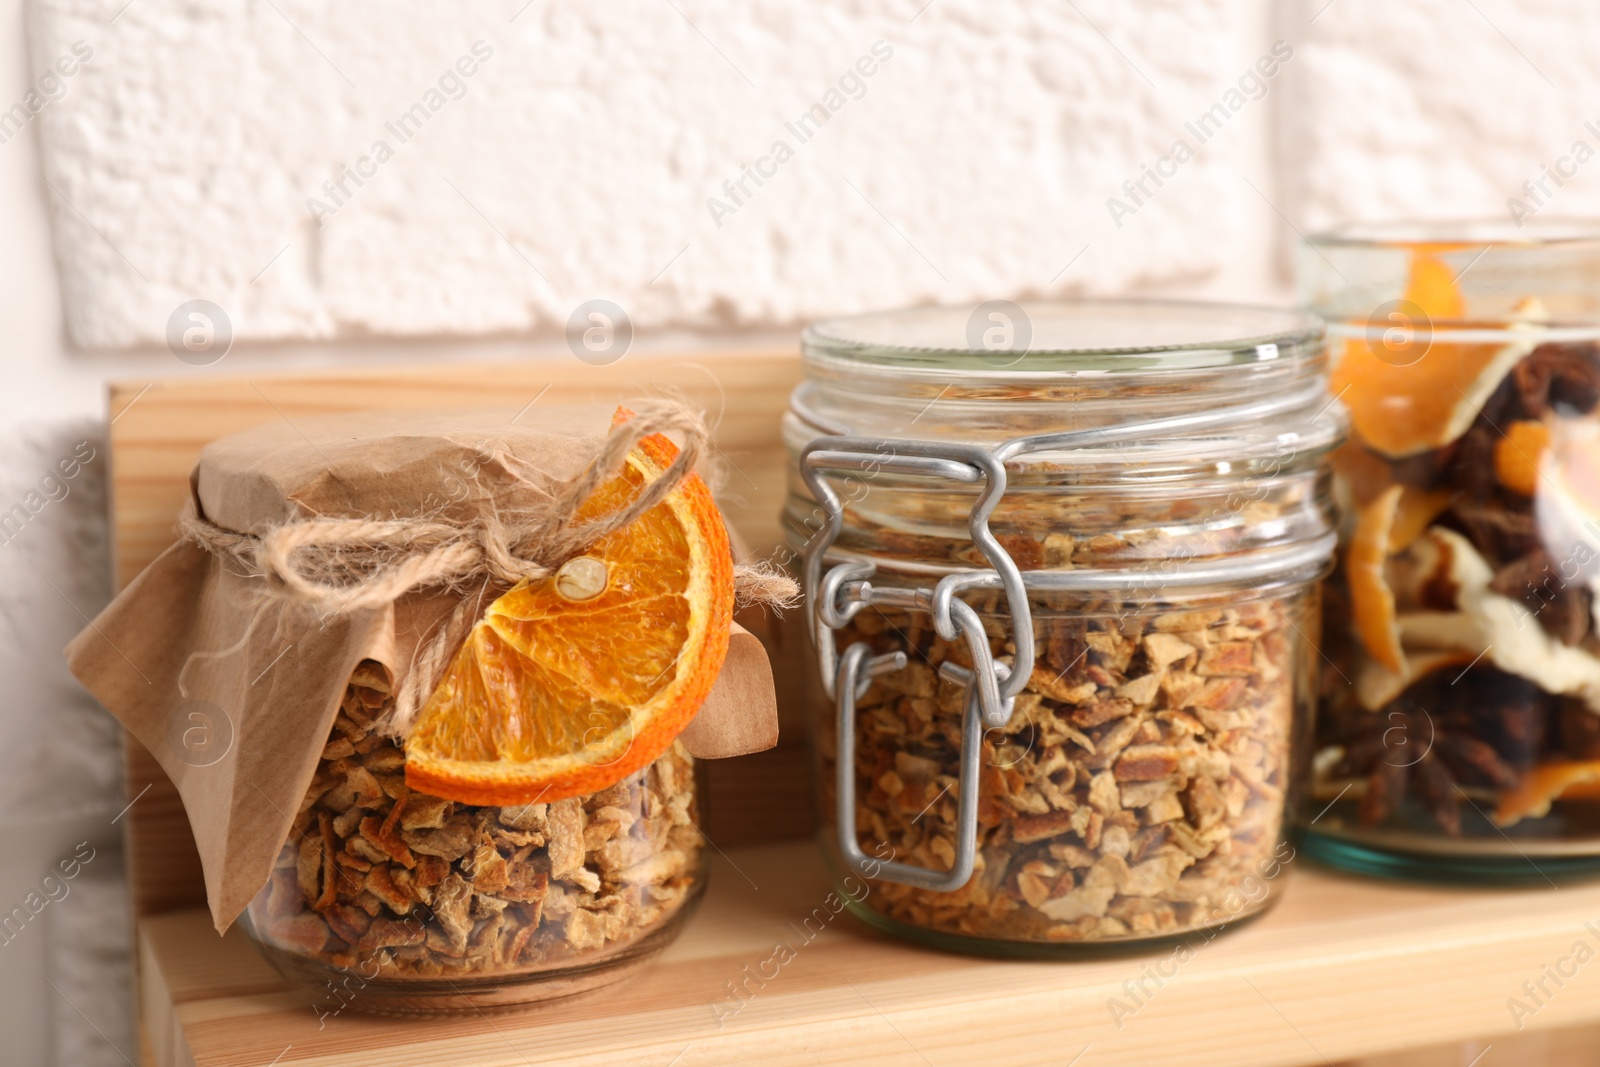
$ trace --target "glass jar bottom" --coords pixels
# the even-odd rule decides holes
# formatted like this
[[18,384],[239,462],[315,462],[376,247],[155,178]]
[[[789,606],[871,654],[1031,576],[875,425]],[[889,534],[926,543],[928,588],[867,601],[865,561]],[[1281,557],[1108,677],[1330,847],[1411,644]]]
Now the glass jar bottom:
[[1600,878],[1600,855],[1594,842],[1489,840],[1463,841],[1422,834],[1365,830],[1347,835],[1335,831],[1311,830],[1302,832],[1298,844],[1307,856],[1328,865],[1357,873],[1395,879],[1428,881],[1449,884],[1495,885],[1511,887],[1546,885]]
[[1184,944],[1197,948],[1224,933],[1247,925],[1269,912],[1276,904],[1281,892],[1273,892],[1254,910],[1223,923],[1187,929],[1173,934],[1119,939],[1052,942],[1007,940],[949,933],[915,925],[892,918],[852,899],[845,886],[840,884],[835,886],[851,914],[873,928],[896,937],[937,949],[962,955],[1001,959],[1076,961],[1142,956]]
[[298,990],[318,991],[312,1006],[320,1018],[350,1012],[375,1015],[446,1016],[504,1011],[579,995],[623,981],[645,967],[678,937],[682,926],[698,907],[702,894],[696,893],[669,922],[617,951],[576,963],[558,964],[542,970],[492,973],[444,978],[364,978],[352,970],[342,969],[260,941],[253,942],[281,977]]
[[1227,931],[1249,925],[1274,908],[1275,897],[1254,912],[1218,926],[1205,926],[1159,937],[1129,937],[1120,941],[1001,941],[995,937],[971,937],[911,925],[870,909],[863,904],[845,904],[852,915],[873,928],[934,949],[997,960],[1116,960],[1127,957],[1144,957],[1164,949],[1176,949],[1180,944],[1200,945]]

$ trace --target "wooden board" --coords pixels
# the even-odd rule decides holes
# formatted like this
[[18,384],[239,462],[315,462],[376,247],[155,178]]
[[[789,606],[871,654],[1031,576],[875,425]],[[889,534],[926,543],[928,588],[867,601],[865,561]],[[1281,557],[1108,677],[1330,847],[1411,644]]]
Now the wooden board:
[[[203,911],[198,864],[178,797],[145,752],[130,751],[128,828],[141,969],[141,1050],[144,1063],[222,1065],[447,1064],[456,1067],[573,1064],[1023,1064],[1298,1065],[1380,1054],[1513,1029],[1506,1001],[1585,941],[1600,946],[1584,922],[1600,919],[1600,887],[1545,891],[1467,892],[1362,881],[1299,866],[1283,904],[1265,919],[1207,945],[1172,973],[1168,951],[1069,964],[973,960],[926,950],[878,935],[848,916],[832,917],[819,856],[809,842],[738,849],[731,844],[805,833],[810,825],[801,724],[792,703],[785,705],[785,745],[771,754],[714,765],[711,836],[722,845],[708,902],[680,940],[649,970],[613,990],[524,1012],[423,1020],[365,1018],[349,1011],[320,1023],[304,996],[286,988],[237,931],[218,939]],[[793,352],[628,360],[612,368],[546,363],[343,371],[247,379],[210,376],[113,386],[111,444],[115,555],[121,585],[169,543],[189,471],[204,442],[264,421],[371,408],[455,407],[569,400],[623,400],[659,387],[675,387],[722,416],[717,441],[732,465],[725,504],[734,524],[757,551],[775,544],[784,476],[777,424],[798,370]],[[1594,976],[1584,971],[1526,1021],[1529,1031],[1600,1021]],[[777,945],[791,946],[795,957],[773,971]],[[1113,998],[1138,1010],[1116,1022]],[[734,987],[755,992],[735,1014]]]
[[[1556,890],[1466,891],[1361,880],[1293,863],[1281,904],[1264,918],[1213,940],[1174,967],[1171,950],[1074,963],[985,961],[928,950],[877,934],[847,915],[832,917],[820,855],[809,843],[739,849],[715,859],[709,898],[682,938],[648,970],[613,989],[521,1012],[425,1020],[364,1017],[349,1009],[320,1023],[306,996],[287,989],[238,932],[219,940],[203,914],[188,911],[144,920],[145,1024],[159,1063],[208,1067],[341,1067],[377,1063],[448,1067],[799,1065],[1071,1064],[1245,1067],[1315,1064],[1515,1031],[1506,1001],[1585,941],[1593,951],[1600,937],[1584,926],[1600,917],[1600,886]],[[1600,971],[1582,969],[1526,1021],[1526,1032],[1600,1021]],[[1108,1002],[1138,1006],[1117,1025]],[[773,965],[778,945],[789,946],[793,959]],[[749,988],[737,1012],[731,989]]]
[[[111,513],[116,584],[119,589],[175,540],[174,523],[188,491],[188,477],[204,443],[270,421],[370,410],[391,410],[529,407],[521,419],[536,418],[539,405],[596,401],[616,403],[672,389],[705,409],[715,425],[715,445],[726,475],[719,499],[733,526],[757,555],[777,545],[785,477],[779,423],[800,370],[797,351],[782,350],[628,358],[605,368],[566,359],[494,365],[454,364],[237,377],[222,374],[113,384],[110,389]],[[129,741],[126,762],[130,808],[125,818],[134,914],[153,914],[204,902],[199,862],[177,792],[148,752]],[[803,726],[791,701],[784,701],[780,749],[743,760],[711,764],[711,835],[728,843],[768,840],[809,832]]]

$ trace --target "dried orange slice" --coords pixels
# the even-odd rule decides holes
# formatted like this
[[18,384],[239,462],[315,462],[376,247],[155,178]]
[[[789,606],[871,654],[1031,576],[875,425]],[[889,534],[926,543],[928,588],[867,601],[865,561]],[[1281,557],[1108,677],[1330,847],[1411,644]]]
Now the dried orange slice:
[[1354,429],[1369,447],[1394,459],[1443,447],[1464,434],[1494,390],[1532,345],[1460,344],[1432,342],[1432,324],[1464,320],[1465,306],[1451,268],[1427,246],[1415,249],[1404,299],[1426,318],[1420,322],[1401,322],[1397,317],[1391,329],[1376,332],[1390,323],[1357,323],[1368,330],[1366,336],[1347,339],[1341,357],[1330,375],[1330,389],[1346,404]]
[[[732,564],[728,535],[709,490],[697,475],[689,475],[668,496],[629,525],[611,533],[549,577],[522,582],[492,603],[472,630],[424,707],[406,744],[406,782],[412,789],[473,805],[505,805],[553,801],[597,792],[647,765],[668,748],[705,701],[727,655],[733,599]],[[660,434],[642,438],[619,473],[582,506],[576,521],[593,520],[624,506],[673,461],[677,448]]]
[[1538,818],[1548,814],[1552,803],[1564,796],[1574,799],[1592,799],[1596,797],[1595,786],[1600,783],[1600,761],[1555,761],[1538,766],[1528,773],[1516,787],[1501,796],[1492,820],[1499,826],[1509,826],[1525,818]]
[[1393,674],[1404,674],[1404,659],[1396,616],[1396,600],[1384,574],[1390,543],[1405,486],[1393,485],[1358,511],[1355,530],[1345,559],[1355,630],[1372,658]]
[[1550,442],[1550,429],[1541,422],[1532,420],[1518,420],[1507,425],[1504,436],[1496,443],[1494,455],[1496,478],[1505,487],[1524,496],[1533,496],[1538,484],[1540,459]]

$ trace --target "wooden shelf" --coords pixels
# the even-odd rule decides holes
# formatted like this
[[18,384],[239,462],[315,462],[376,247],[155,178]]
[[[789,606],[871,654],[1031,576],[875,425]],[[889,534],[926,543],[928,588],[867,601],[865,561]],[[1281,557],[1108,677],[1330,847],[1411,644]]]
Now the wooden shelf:
[[[1172,959],[1170,951],[1075,963],[1004,962],[952,956],[886,938],[844,914],[808,943],[801,923],[826,911],[829,887],[813,845],[769,843],[808,830],[803,711],[793,699],[782,701],[784,742],[772,753],[712,765],[710,832],[721,846],[708,900],[683,937],[647,971],[610,990],[521,1012],[423,1020],[340,1015],[321,1023],[306,997],[286,988],[238,931],[218,939],[205,912],[198,861],[178,794],[147,752],[129,745],[127,835],[139,938],[141,1038],[145,1064],[531,1067],[550,1064],[688,1067],[716,1064],[1050,1064],[1056,1067],[1319,1064],[1511,1031],[1506,1001],[1583,941],[1599,948],[1600,887],[1537,891],[1470,892],[1363,881],[1293,863],[1283,903],[1263,920],[1205,945],[1157,989],[1146,968]],[[575,400],[627,400],[651,388],[676,388],[721,417],[716,441],[732,467],[728,516],[757,553],[776,545],[786,459],[777,429],[799,362],[792,351],[639,356],[604,369],[558,362],[326,371],[240,378],[204,376],[114,385],[110,395],[113,527],[120,585],[169,543],[195,458],[205,441],[264,422],[323,413],[430,406],[467,407]],[[1526,1023],[1529,1030],[1600,1022],[1599,967],[1581,971]],[[730,988],[771,958],[780,943],[796,953],[744,1007],[718,1025],[718,1006],[731,1007]],[[771,645],[782,697],[798,693],[794,652]],[[1107,1001],[1137,1004],[1124,986],[1142,980],[1151,997],[1118,1027]]]
[[[807,944],[800,923],[825,903],[830,887],[814,845],[792,843],[731,850],[716,859],[707,900],[680,940],[646,971],[611,989],[519,1012],[424,1020],[366,1017],[349,1010],[320,1024],[305,996],[287,989],[239,931],[218,939],[201,910],[157,915],[141,921],[142,1006],[148,1063],[225,1067],[385,1064],[452,1067],[811,1065],[1065,1064],[1257,1067],[1322,1063],[1513,1031],[1506,1000],[1584,940],[1593,951],[1600,938],[1583,924],[1600,919],[1600,886],[1536,890],[1469,891],[1368,881],[1292,862],[1280,904],[1264,918],[1203,945],[1158,990],[1118,1028],[1107,1005],[1110,997],[1132,1003],[1124,987],[1172,951],[1077,962],[1010,962],[959,957],[891,939],[842,914]],[[1525,1023],[1529,1030],[1600,1021],[1594,976],[1581,970]],[[729,986],[769,958],[784,943],[795,957],[719,1028],[716,1006],[730,1006]]]

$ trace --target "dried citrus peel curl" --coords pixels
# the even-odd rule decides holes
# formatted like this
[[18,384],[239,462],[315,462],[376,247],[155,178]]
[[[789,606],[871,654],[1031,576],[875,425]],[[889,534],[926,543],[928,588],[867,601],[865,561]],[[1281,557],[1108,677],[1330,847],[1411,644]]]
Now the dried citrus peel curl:
[[[1506,344],[1468,344],[1434,341],[1433,324],[1462,323],[1467,313],[1455,276],[1436,250],[1425,246],[1414,251],[1404,300],[1423,320],[1398,322],[1360,322],[1364,334],[1348,339],[1330,376],[1330,389],[1349,409],[1352,425],[1366,445],[1386,457],[1402,458],[1444,447],[1465,434],[1499,384],[1534,347],[1534,338]],[[1537,317],[1538,307],[1528,306],[1525,317]]]
[[1525,818],[1539,818],[1548,814],[1554,801],[1558,799],[1600,799],[1600,761],[1556,761],[1540,765],[1527,773],[1517,787],[1503,794],[1492,818],[1497,826],[1507,827]]

